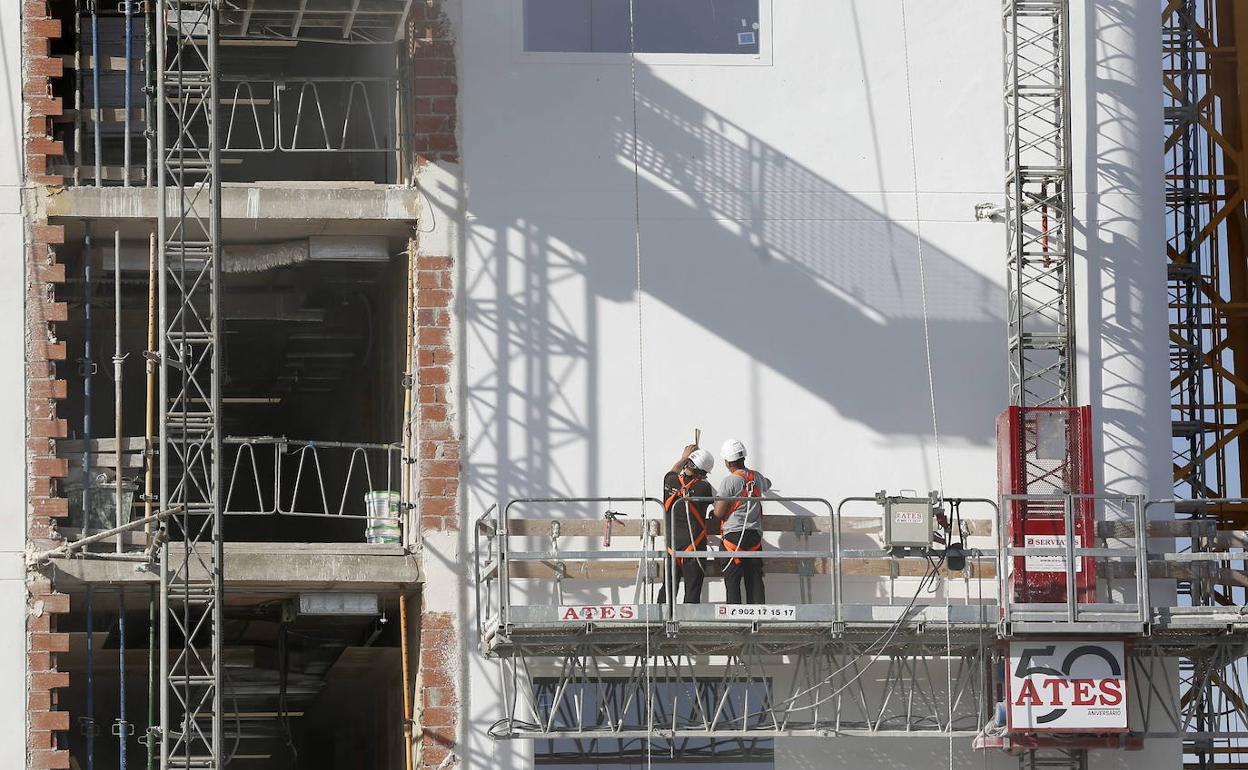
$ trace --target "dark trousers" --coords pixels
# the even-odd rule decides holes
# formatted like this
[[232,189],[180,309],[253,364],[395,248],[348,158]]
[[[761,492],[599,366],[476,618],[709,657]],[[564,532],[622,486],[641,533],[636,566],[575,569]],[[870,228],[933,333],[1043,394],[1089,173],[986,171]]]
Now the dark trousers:
[[667,589],[670,584],[673,588],[673,601],[675,601],[682,581],[684,586],[684,604],[697,604],[701,603],[704,570],[702,562],[696,558],[688,558],[680,559],[680,566],[676,567],[677,558],[667,554],[664,575],[664,584],[661,588],[658,597],[658,602],[662,604],[666,603]]
[[[763,559],[742,558],[738,562],[730,558],[725,561],[722,573],[726,589],[726,601],[730,604],[742,604],[742,583],[744,583],[746,604],[762,604],[766,602],[765,596]],[[740,533],[733,533],[729,535],[732,541],[748,551],[761,543],[762,531],[750,529]]]

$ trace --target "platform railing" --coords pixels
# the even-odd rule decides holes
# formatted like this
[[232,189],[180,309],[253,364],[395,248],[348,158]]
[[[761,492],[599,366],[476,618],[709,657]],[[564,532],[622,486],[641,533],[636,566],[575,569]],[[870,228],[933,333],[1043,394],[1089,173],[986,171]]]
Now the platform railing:
[[[997,620],[983,600],[995,598],[993,589],[974,591],[954,603],[917,596],[939,579],[994,580],[996,573],[993,550],[965,546],[966,567],[953,571],[931,554],[898,559],[877,543],[852,543],[852,538],[880,535],[883,513],[875,496],[846,498],[836,505],[824,497],[762,497],[765,544],[761,550],[725,552],[704,544],[702,550],[678,552],[679,558],[763,560],[770,574],[796,575],[797,580],[781,584],[793,594],[778,600],[772,580],[768,605],[737,609],[722,603],[676,603],[672,571],[660,568],[666,559],[662,502],[653,498],[525,498],[492,507],[476,519],[473,528],[478,619],[483,640],[515,623],[558,626],[570,620],[602,626],[693,621],[828,623],[858,622],[901,623],[928,612],[927,619],[950,622],[956,618],[986,625]],[[600,589],[631,590],[631,594],[602,605],[609,614],[624,605],[628,617],[596,617],[592,599],[570,601],[564,582],[585,579]],[[953,540],[991,539],[997,505],[989,499],[957,499],[959,504],[978,505],[991,511],[991,519],[958,516]],[[845,577],[886,579],[890,598],[855,602],[845,596]],[[613,507],[632,506],[632,516],[611,516],[612,545],[566,548],[568,538],[605,538],[607,523],[602,516]],[[554,598],[518,603],[514,585],[522,581],[529,590],[544,591],[539,581],[549,582]],[[736,498],[690,497],[691,502],[707,510],[717,502]],[[872,515],[848,515],[847,506],[870,502]],[[891,587],[904,578],[919,579],[919,590],[910,579],[894,596]],[[586,617],[565,616],[569,607],[586,610]],[[666,600],[659,604],[656,590],[666,581]],[[526,508],[541,508],[539,516],[519,517]],[[707,564],[709,577],[718,570]]]
[[[1104,632],[1111,630],[1139,633],[1146,631],[1151,619],[1146,499],[1137,495],[1032,494],[1002,496],[1002,510],[1018,519],[1012,526],[998,527],[998,562],[1001,573],[999,600],[1003,621],[1011,631]],[[1049,524],[1061,521],[1061,531],[1043,533],[1061,544],[1044,546],[1019,545],[1016,538],[1029,536],[1028,525]],[[1061,595],[1060,599],[1040,600],[1026,593],[1037,593],[1033,583],[1043,579]],[[1081,536],[1098,545],[1082,545],[1078,518],[1090,505],[1093,529]],[[1028,518],[1025,511],[1041,509],[1044,515]],[[1110,541],[1118,541],[1121,545],[1109,546]],[[1128,584],[1134,591],[1122,591]]]
[[[359,520],[362,538],[370,513],[365,497],[368,493],[402,492],[401,474],[404,470],[401,445],[397,444],[299,440],[276,437],[229,437],[224,440],[223,474],[225,491],[223,513],[232,516],[271,516]],[[410,525],[410,501],[400,499],[397,517],[403,533],[416,533]]]

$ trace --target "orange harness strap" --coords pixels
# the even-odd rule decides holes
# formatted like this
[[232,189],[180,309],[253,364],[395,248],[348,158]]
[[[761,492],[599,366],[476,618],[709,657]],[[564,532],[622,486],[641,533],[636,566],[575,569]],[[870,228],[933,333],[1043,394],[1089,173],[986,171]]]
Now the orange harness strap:
[[[698,507],[693,501],[689,500],[689,489],[697,480],[692,478],[682,482],[681,487],[670,495],[664,503],[664,509],[670,512],[677,498],[685,498],[687,509],[691,509],[699,525],[700,531],[697,535],[692,537],[691,543],[680,551],[685,552],[697,551],[702,544],[706,542],[708,535],[708,531],[705,519]],[[684,559],[674,558],[676,568],[681,569]],[[669,546],[667,550],[668,554],[674,556],[674,550]]]
[[[743,547],[733,542],[726,537],[721,540],[724,547],[727,551],[734,552],[739,550],[750,551],[760,551],[762,547],[761,537],[758,543],[748,547]],[[741,564],[741,559],[733,557],[732,562],[737,565]]]
[[746,498],[757,497],[762,497],[762,494],[755,482],[755,475],[754,471],[744,470],[734,470],[733,474],[743,479],[745,483],[744,495],[736,499],[729,507],[727,513],[730,515],[734,512],[744,503]]
[[[747,498],[756,497],[762,498],[762,494],[756,482],[754,470],[733,470],[733,475],[740,476],[745,482],[744,496],[738,498],[730,505],[726,514],[730,515],[734,512],[744,503]],[[744,548],[725,537],[721,541],[725,549],[731,552],[740,550],[753,551],[761,550],[762,546],[761,537],[758,543],[751,547]],[[733,557],[732,562],[737,565],[741,564],[741,559]]]

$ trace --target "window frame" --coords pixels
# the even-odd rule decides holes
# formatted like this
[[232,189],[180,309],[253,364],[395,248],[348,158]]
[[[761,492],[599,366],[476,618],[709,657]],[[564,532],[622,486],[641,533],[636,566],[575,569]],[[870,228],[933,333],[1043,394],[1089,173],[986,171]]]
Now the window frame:
[[[759,50],[757,54],[650,53],[637,52],[636,57],[637,63],[654,66],[771,66],[773,62],[773,23],[772,0],[759,0]],[[510,0],[513,61],[518,63],[581,64],[627,66],[632,58],[628,52],[561,52],[529,51],[525,49],[524,0]]]

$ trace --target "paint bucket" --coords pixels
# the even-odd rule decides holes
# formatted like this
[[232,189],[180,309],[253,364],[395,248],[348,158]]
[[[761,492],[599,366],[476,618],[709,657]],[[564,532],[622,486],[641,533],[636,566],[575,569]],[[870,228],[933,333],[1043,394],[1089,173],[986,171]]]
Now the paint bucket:
[[399,493],[394,491],[372,491],[365,494],[366,520],[365,539],[366,543],[400,543],[402,538],[401,518],[400,513],[401,506]]

